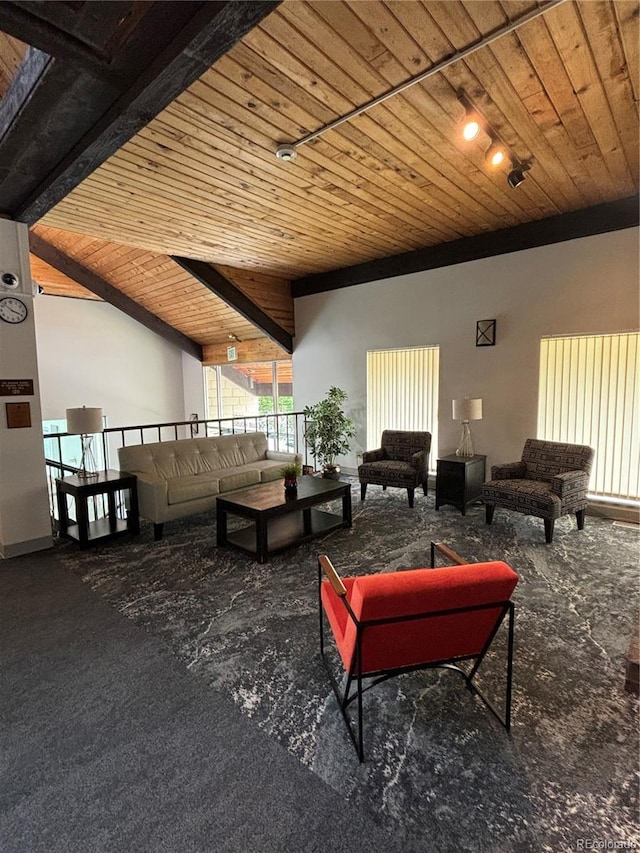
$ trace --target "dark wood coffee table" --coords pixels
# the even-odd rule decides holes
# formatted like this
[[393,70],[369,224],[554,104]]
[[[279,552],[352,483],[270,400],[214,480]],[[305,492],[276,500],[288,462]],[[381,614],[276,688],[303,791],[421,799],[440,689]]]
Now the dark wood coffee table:
[[[282,480],[253,486],[218,496],[216,502],[217,540],[218,546],[232,545],[250,553],[261,563],[265,563],[272,553],[343,527],[352,527],[351,483],[303,475],[298,481],[297,496],[286,497]],[[253,523],[240,529],[229,532],[227,528],[227,518],[229,514],[248,519]],[[342,499],[342,516],[312,507],[338,499]]]

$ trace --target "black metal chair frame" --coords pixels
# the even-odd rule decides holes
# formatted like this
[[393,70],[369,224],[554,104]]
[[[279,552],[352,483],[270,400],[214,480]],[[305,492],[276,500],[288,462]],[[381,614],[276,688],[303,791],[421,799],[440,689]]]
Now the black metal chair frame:
[[[509,733],[511,724],[511,714],[514,632],[514,604],[510,601],[499,601],[475,606],[420,613],[382,619],[361,621],[355,615],[344,593],[340,596],[349,615],[356,627],[356,644],[347,674],[346,686],[342,693],[325,654],[324,633],[324,610],[321,599],[321,589],[323,568],[320,557],[318,561],[319,577],[318,594],[319,604],[320,652],[350,737],[357,753],[360,763],[364,762],[363,725],[363,708],[362,697],[365,692],[380,683],[393,677],[415,671],[439,668],[451,670],[460,674],[464,679],[468,688],[477,695]],[[481,652],[477,655],[460,656],[419,664],[363,674],[361,668],[361,655],[363,636],[367,628],[381,625],[422,620],[496,608],[500,608],[495,624]],[[508,614],[508,632],[504,718],[494,707],[473,681],[504,619]],[[353,701],[357,701],[357,725],[353,723],[347,713],[347,708]],[[475,660],[469,673],[455,664],[465,660]],[[432,543],[432,568],[433,564],[434,547],[442,550],[439,543]],[[369,684],[363,685],[364,679],[371,680]],[[355,692],[350,692],[355,680]]]

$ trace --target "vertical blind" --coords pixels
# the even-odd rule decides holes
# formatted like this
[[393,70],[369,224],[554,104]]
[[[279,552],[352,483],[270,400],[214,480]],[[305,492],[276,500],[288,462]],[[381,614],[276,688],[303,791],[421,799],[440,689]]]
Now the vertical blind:
[[383,429],[395,429],[429,431],[432,436],[430,459],[431,468],[438,453],[438,426],[437,422],[439,367],[439,347],[421,347],[418,348],[369,351],[367,355],[367,445],[369,449],[379,447]]
[[640,500],[640,378],[639,349],[640,333],[632,332],[623,334],[545,338],[541,342],[538,414],[538,438],[588,445],[596,449],[589,489],[592,494],[631,500]]

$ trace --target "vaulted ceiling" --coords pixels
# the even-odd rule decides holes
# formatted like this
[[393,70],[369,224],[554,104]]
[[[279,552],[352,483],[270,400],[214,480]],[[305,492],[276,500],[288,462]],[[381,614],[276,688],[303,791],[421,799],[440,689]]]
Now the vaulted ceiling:
[[[228,3],[113,2],[3,2],[0,6],[0,105],[0,211],[32,226],[33,275],[49,293],[107,298],[151,325],[148,314],[158,319],[157,331],[177,331],[176,342],[208,362],[222,361],[230,334],[240,339],[240,358],[276,358],[292,349],[294,295],[638,223],[638,170],[639,20],[636,0],[396,0],[241,2]],[[475,142],[461,140],[462,97],[480,111],[485,127]],[[484,158],[492,138],[508,146],[509,158],[494,172]],[[513,189],[506,180],[513,165],[524,166],[524,181]],[[288,163],[275,157],[279,145],[293,146],[296,158]]]

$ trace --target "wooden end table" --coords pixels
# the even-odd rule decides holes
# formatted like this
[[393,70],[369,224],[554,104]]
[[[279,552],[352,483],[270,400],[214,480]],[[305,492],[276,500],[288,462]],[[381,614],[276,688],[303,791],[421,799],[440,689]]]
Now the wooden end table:
[[[82,549],[92,544],[127,532],[135,534],[139,533],[139,520],[137,490],[137,477],[110,469],[98,473],[98,475],[90,478],[82,478],[76,475],[63,478],[56,478],[56,489],[58,508],[60,534],[78,540]],[[90,521],[89,517],[89,499],[98,495],[107,495],[107,516]],[[126,520],[117,516],[116,498],[117,492],[129,490],[129,506]],[[75,523],[70,523],[67,496],[73,497],[75,504]]]
[[438,510],[441,505],[450,504],[457,508],[465,515],[467,506],[480,499],[481,489],[485,479],[485,471],[486,455],[476,455],[469,457],[451,455],[437,459],[436,496],[435,509]]

